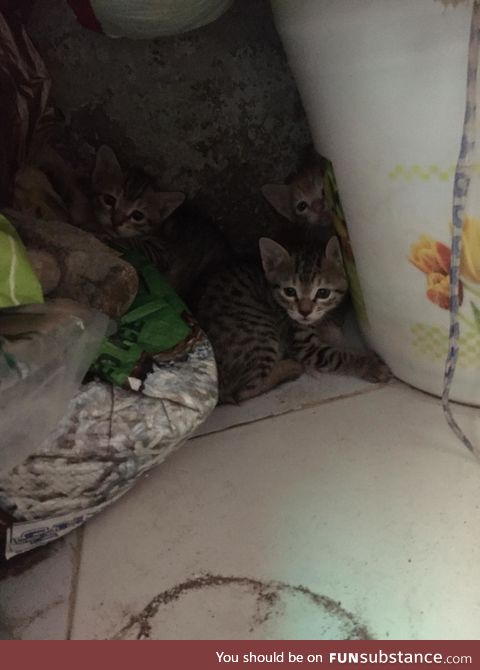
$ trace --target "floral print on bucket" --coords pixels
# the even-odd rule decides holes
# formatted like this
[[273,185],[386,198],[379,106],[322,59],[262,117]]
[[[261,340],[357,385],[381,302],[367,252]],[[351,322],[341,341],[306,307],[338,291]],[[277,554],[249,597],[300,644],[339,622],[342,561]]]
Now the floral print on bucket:
[[[480,366],[480,218],[465,217],[462,238],[462,247],[460,267],[460,275],[461,279],[459,292],[460,306],[459,318],[463,326],[459,364]],[[426,281],[425,295],[430,302],[445,310],[449,310],[449,276],[451,257],[450,248],[442,242],[434,239],[430,236],[424,234],[411,246],[408,260],[425,275]],[[438,327],[430,327],[425,324],[416,324],[412,329],[414,345],[424,353],[437,359],[446,354],[448,343],[448,333],[440,333]]]

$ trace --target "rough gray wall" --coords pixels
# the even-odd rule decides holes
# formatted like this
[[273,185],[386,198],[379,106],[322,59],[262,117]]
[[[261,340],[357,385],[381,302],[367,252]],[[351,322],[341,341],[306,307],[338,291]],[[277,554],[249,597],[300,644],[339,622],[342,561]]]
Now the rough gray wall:
[[65,0],[38,0],[28,26],[29,32],[47,63],[53,80],[54,99],[74,133],[96,147],[103,142],[111,143],[123,161],[140,164],[158,176],[163,187],[187,192],[237,238],[260,232],[269,213],[258,190],[266,181],[283,179],[294,167],[300,150],[310,139],[303,111],[266,0],[237,0],[235,7],[213,24],[183,35],[147,41],[113,40],[84,29],[78,25]]

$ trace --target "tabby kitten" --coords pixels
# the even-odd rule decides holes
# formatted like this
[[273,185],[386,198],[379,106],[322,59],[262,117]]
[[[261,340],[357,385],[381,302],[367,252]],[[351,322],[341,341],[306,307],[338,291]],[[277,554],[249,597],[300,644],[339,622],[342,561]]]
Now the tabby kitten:
[[225,260],[229,252],[226,242],[218,229],[184,202],[185,194],[178,192],[165,192],[159,191],[153,178],[142,170],[135,168],[123,171],[112,149],[104,145],[98,151],[92,178],[92,188],[94,195],[94,212],[103,237],[127,249],[140,251],[159,269],[182,298],[187,299],[200,276],[211,266]]
[[[282,218],[277,225],[278,237],[288,245],[302,239],[305,244],[316,245],[328,241],[335,232],[325,196],[325,175],[326,163],[313,147],[309,146],[305,151],[297,171],[288,177],[285,184],[267,184],[262,187],[263,195]],[[343,335],[342,328],[348,308],[348,301],[345,301],[341,307],[331,312],[328,318],[318,325],[322,339],[332,344],[343,345]]]
[[283,382],[297,378],[304,370],[353,374],[372,382],[385,382],[390,376],[388,368],[373,354],[343,350],[327,343],[322,339],[318,324],[341,303],[348,289],[337,238],[333,237],[320,252],[314,247],[297,249],[290,252],[273,240],[264,237],[260,241],[260,253],[263,268],[253,264],[238,264],[222,270],[213,275],[203,291],[195,315],[211,341],[215,354],[219,376],[220,402],[238,402],[258,395]]
[[126,238],[144,236],[160,232],[160,227],[168,218],[185,200],[185,194],[177,192],[162,192],[157,189],[154,180],[141,169],[132,168],[124,173],[113,150],[104,144],[97,152],[95,167],[92,176],[92,187],[94,196],[95,216],[105,235],[112,238],[122,237]]
[[[326,238],[333,234],[331,217],[327,207],[324,188],[325,172],[325,167],[321,158],[313,149],[309,149],[304,158],[299,169],[292,175],[288,177],[285,184],[267,184],[262,187],[262,192],[264,196],[277,212],[283,217],[294,223],[302,224],[306,227],[319,227],[327,230]],[[321,235],[323,231],[316,230]]]

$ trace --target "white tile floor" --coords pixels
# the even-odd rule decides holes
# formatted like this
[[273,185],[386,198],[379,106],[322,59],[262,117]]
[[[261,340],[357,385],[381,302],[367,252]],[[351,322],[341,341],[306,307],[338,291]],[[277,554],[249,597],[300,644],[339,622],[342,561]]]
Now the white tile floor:
[[[480,468],[446,427],[438,400],[395,382],[383,388],[348,379],[326,377],[322,380],[303,379],[243,408],[218,410],[196,437],[112,507],[76,535],[51,548],[45,561],[0,583],[0,628],[5,637],[90,639],[149,637],[153,639],[337,638],[356,637],[423,639],[479,639],[480,623]],[[458,405],[455,412],[472,437],[480,444],[480,412]]]

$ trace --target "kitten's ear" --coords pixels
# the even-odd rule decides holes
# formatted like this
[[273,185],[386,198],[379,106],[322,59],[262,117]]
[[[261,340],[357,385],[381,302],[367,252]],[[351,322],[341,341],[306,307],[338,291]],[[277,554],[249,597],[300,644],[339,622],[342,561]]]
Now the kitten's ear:
[[260,254],[265,274],[268,279],[273,279],[280,269],[288,269],[291,265],[291,258],[286,249],[270,238],[261,238],[259,241]]
[[328,241],[325,250],[325,257],[333,262],[338,265],[343,266],[343,260],[339,241],[337,236],[332,236]]
[[161,222],[168,218],[185,200],[186,197],[184,193],[178,192],[164,192],[156,191],[152,196],[152,201],[160,214]]
[[267,200],[280,215],[291,221],[293,220],[291,191],[289,186],[285,184],[266,184],[261,189],[262,193]]
[[123,172],[114,151],[106,145],[102,145],[97,152],[95,166],[92,176],[92,182],[94,186],[103,182],[107,176],[109,180],[122,183],[123,179]]

